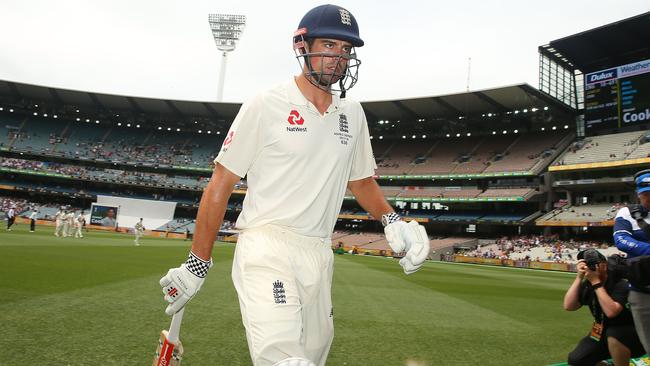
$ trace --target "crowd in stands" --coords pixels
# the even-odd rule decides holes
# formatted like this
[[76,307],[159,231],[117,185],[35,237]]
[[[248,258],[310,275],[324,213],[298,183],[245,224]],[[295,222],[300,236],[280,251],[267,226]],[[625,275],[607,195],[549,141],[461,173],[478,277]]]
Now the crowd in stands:
[[545,236],[543,235],[527,235],[525,236],[502,237],[496,240],[494,244],[480,245],[475,249],[461,253],[466,256],[494,259],[507,259],[529,261],[537,261],[561,263],[575,263],[577,260],[577,253],[582,250],[589,248],[595,248],[603,251],[603,254],[607,255],[618,251],[607,242],[587,240],[561,240],[558,235]]

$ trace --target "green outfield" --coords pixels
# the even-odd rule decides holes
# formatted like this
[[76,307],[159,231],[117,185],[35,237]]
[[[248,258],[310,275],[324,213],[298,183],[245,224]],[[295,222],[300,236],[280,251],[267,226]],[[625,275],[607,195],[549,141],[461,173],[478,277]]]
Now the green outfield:
[[[334,289],[335,338],[327,365],[544,365],[562,362],[579,338],[586,334],[591,325],[589,312],[586,308],[574,313],[562,311],[562,296],[573,279],[573,274],[458,264],[427,263],[419,273],[406,277],[394,259],[343,255],[335,257]],[[189,241],[141,238],[142,247],[134,247],[132,236],[109,233],[88,233],[85,239],[55,238],[51,228],[37,228],[37,233],[29,233],[24,224],[10,232],[0,231],[0,335],[1,365],[150,365],[160,330],[168,325],[158,280],[170,267],[179,265],[188,252]],[[218,244],[214,251],[215,264],[201,292],[188,306],[181,335],[186,352],[183,365],[249,365],[250,361],[236,297],[229,274],[234,248],[233,244]]]

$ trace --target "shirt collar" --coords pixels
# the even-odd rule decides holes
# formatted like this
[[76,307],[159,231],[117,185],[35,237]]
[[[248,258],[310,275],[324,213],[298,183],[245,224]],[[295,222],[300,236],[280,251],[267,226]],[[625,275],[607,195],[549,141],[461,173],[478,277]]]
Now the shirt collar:
[[[289,80],[289,85],[287,89],[287,93],[289,101],[292,105],[303,106],[316,110],[312,103],[307,100],[298,87],[294,76]],[[336,94],[332,94],[332,102],[327,111],[327,113],[331,113],[339,109],[341,102],[340,96]]]

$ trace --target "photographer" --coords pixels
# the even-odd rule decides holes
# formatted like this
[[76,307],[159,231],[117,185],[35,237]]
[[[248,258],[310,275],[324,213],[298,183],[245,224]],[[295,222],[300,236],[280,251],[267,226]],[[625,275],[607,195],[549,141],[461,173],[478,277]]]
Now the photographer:
[[630,311],[626,308],[628,292],[628,282],[609,271],[607,260],[601,253],[594,249],[588,249],[578,254],[577,274],[576,278],[566,293],[564,299],[564,310],[575,311],[583,305],[588,305],[594,318],[594,323],[589,334],[580,341],[574,350],[568,354],[568,364],[576,366],[584,365],[593,366],[610,357],[614,360],[615,365],[629,365],[630,357],[638,357],[644,354],[644,350],[636,333]]
[[640,339],[646,350],[650,353],[650,287],[647,283],[650,279],[650,235],[650,218],[648,214],[650,207],[650,169],[646,169],[635,174],[636,191],[640,204],[630,205],[619,210],[616,216],[613,236],[617,248],[627,253],[628,262],[634,263],[631,267],[629,280],[632,284],[630,288],[629,301],[634,320]]

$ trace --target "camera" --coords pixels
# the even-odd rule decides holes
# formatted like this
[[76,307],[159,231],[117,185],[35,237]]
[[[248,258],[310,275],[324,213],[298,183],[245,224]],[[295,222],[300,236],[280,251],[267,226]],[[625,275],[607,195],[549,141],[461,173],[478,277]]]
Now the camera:
[[599,252],[595,249],[589,248],[578,253],[577,259],[584,259],[587,266],[591,271],[596,271],[597,264],[603,261],[606,261],[606,258]]

